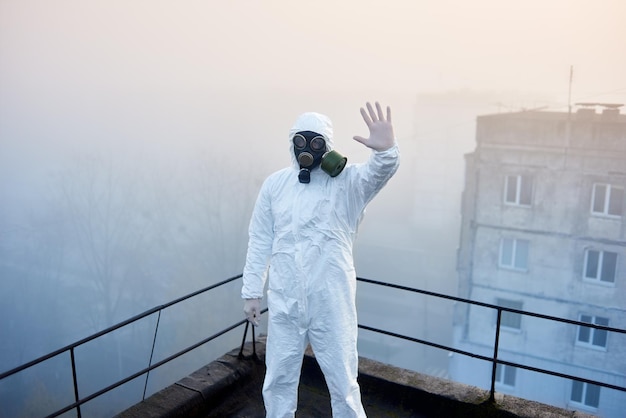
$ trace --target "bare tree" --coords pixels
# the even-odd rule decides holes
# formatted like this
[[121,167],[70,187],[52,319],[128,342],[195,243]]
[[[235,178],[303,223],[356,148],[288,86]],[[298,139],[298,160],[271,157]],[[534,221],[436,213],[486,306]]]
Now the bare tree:
[[97,158],[77,160],[75,165],[66,170],[60,177],[61,198],[67,219],[67,223],[71,228],[73,241],[72,252],[72,267],[76,269],[75,279],[79,280],[81,285],[90,289],[90,310],[92,326],[97,329],[110,324],[128,314],[129,310],[119,311],[122,304],[127,301],[126,308],[131,304],[144,276],[144,261],[150,250],[150,243],[147,238],[151,223],[142,210],[142,191],[138,188],[137,173],[126,173],[115,169],[113,162]]

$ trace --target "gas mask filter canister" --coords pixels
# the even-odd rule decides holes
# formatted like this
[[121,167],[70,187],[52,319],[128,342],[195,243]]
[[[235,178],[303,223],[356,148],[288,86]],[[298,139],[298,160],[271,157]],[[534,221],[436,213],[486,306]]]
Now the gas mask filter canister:
[[300,183],[310,183],[310,171],[320,165],[323,171],[330,175],[331,177],[335,177],[341,173],[347,162],[347,158],[343,156],[335,150],[327,151],[326,141],[324,137],[315,132],[309,131],[303,131],[295,134],[293,138],[294,149],[294,153],[300,167],[300,171],[298,176]]
[[322,170],[328,174],[332,177],[335,177],[341,173],[345,166],[347,162],[347,158],[342,155],[338,152],[333,149],[325,154],[322,158],[321,166]]

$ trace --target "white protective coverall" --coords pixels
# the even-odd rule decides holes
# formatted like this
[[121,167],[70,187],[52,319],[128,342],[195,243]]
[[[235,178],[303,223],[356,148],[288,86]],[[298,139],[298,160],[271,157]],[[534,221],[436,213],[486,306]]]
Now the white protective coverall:
[[289,134],[289,148],[292,159],[292,166],[273,173],[263,183],[256,202],[249,227],[249,245],[243,276],[242,299],[262,298],[269,263],[268,303],[269,317],[266,353],[266,371],[263,393],[267,416],[273,418],[294,417],[297,406],[297,393],[304,351],[309,341],[327,382],[334,417],[365,417],[357,381],[358,374],[356,292],[356,276],[353,260],[353,242],[366,206],[394,174],[399,164],[399,151],[396,143],[386,151],[373,151],[368,161],[361,164],[348,164],[338,176],[333,178],[319,168],[312,170],[310,184],[301,184],[298,179],[299,166],[293,152],[292,137],[298,131],[313,131],[324,136],[329,150],[334,146],[331,119],[317,113],[306,113],[299,116]]

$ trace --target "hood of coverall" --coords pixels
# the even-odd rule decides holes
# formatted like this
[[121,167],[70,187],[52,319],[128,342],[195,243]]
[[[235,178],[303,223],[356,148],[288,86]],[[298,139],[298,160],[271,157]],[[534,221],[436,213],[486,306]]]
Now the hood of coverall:
[[332,122],[327,116],[314,112],[306,112],[299,116],[290,130],[289,137],[289,151],[291,158],[292,165],[299,170],[300,166],[294,154],[293,137],[297,132],[306,131],[312,131],[318,133],[323,136],[326,141],[327,151],[333,150],[333,133]]

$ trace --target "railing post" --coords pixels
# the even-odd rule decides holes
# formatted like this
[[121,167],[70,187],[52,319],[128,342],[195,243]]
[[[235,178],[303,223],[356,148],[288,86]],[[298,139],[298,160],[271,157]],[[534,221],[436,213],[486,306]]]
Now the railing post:
[[[148,369],[151,367],[156,340],[160,321],[160,318],[162,310],[160,309],[159,308],[157,322],[155,328],[150,358],[149,359]],[[150,370],[148,370],[146,374],[146,378],[144,386],[143,397],[142,395],[142,400],[145,400],[145,395],[146,393],[149,376]]]
[[79,396],[77,378],[75,361],[74,348],[73,346],[70,350],[71,363],[74,389],[75,401],[77,404],[76,411],[77,409],[77,418],[81,418],[81,411],[79,401]]
[[494,351],[492,361],[492,367],[491,384],[489,401],[493,403],[495,402],[495,385],[497,365],[500,328],[501,322],[502,309],[498,306],[497,313],[496,331],[495,336]]

